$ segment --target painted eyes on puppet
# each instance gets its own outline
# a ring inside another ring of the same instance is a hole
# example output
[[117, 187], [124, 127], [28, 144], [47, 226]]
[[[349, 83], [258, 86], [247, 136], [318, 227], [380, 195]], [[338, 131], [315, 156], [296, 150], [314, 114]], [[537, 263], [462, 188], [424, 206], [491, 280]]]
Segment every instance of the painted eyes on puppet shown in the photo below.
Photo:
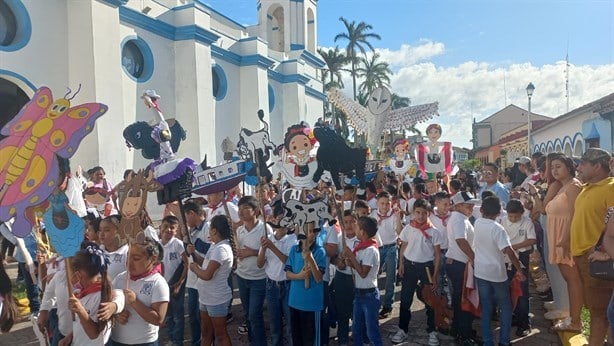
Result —
[[136, 133], [135, 136], [136, 139], [140, 139], [141, 137], [141, 132], [140, 131]]

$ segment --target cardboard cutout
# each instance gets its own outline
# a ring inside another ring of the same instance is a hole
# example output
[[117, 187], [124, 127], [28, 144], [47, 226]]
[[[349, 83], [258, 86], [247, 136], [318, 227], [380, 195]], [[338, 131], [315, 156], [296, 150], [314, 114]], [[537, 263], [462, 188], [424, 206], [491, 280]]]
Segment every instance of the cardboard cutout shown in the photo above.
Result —
[[43, 215], [43, 220], [45, 224], [45, 228], [51, 244], [57, 253], [66, 258], [74, 256], [80, 249], [80, 245], [84, 238], [85, 223], [77, 214], [74, 210], [69, 207], [69, 199], [63, 191], [57, 189], [49, 198], [51, 206]]
[[[161, 128], [159, 124], [153, 126], [148, 123], [143, 121], [139, 121], [128, 126], [123, 132], [123, 136], [125, 139], [127, 146], [141, 151], [142, 156], [146, 159], [160, 160], [161, 155], [160, 144], [156, 139], [160, 138]], [[182, 141], [186, 139], [186, 133], [184, 129], [178, 121], [174, 119], [169, 119], [166, 124], [169, 126], [170, 136], [169, 144], [173, 153], [177, 152]]]
[[433, 116], [438, 115], [438, 102], [406, 107], [395, 109], [391, 109], [391, 104], [392, 98], [390, 93], [387, 88], [381, 87], [374, 90], [369, 97], [367, 109], [352, 99], [346, 96], [336, 89], [331, 89], [328, 93], [328, 98], [331, 103], [342, 111], [346, 115], [351, 126], [360, 133], [366, 133], [368, 144], [374, 152], [378, 147], [383, 130], [396, 130], [411, 127], [418, 123], [431, 119]]
[[316, 140], [311, 129], [303, 123], [288, 127], [285, 135], [284, 144], [280, 152], [280, 161], [278, 161], [278, 166], [282, 174], [293, 187], [300, 189], [312, 189], [317, 185], [313, 180], [313, 176], [317, 169], [317, 164], [316, 157], [312, 154], [312, 150], [316, 142]]
[[257, 131], [241, 128], [239, 135], [239, 141], [237, 144], [237, 150], [241, 158], [247, 162], [249, 169], [245, 181], [250, 185], [254, 186], [258, 184], [258, 176], [257, 171], [260, 171], [260, 177], [269, 183], [272, 179], [272, 175], [266, 162], [271, 158], [271, 150], [274, 155], [278, 155], [277, 146], [270, 140], [269, 125], [264, 119], [264, 111], [258, 110], [258, 116], [264, 127]]
[[359, 188], [356, 194], [363, 194], [366, 182], [365, 177], [365, 170], [367, 149], [357, 148], [351, 148], [346, 144], [345, 140], [334, 131], [328, 127], [315, 127], [313, 132], [320, 145], [316, 156], [318, 165], [317, 169], [313, 176], [313, 181], [317, 183], [325, 170], [330, 172], [333, 181], [338, 194], [342, 193], [342, 187], [340, 183], [339, 174], [342, 173], [345, 175], [350, 176], [355, 173], [359, 182]]
[[208, 195], [229, 190], [234, 187], [244, 180], [247, 174], [245, 161], [235, 157], [229, 162], [213, 167], [209, 167], [207, 164], [207, 156], [203, 161], [196, 169], [194, 173], [194, 180], [195, 186], [192, 187], [192, 192], [201, 195]]
[[412, 162], [409, 156], [409, 142], [405, 138], [394, 141], [392, 145], [392, 153], [391, 157], [388, 161], [387, 167], [389, 171], [395, 172], [393, 173], [398, 176], [403, 176], [410, 170], [412, 166]]
[[293, 199], [288, 201], [284, 205], [285, 213], [283, 217], [280, 221], [279, 226], [286, 228], [292, 228], [296, 224], [299, 228], [299, 232], [303, 230], [304, 224], [313, 223], [318, 226], [320, 221], [331, 221], [335, 218], [328, 212], [328, 204], [326, 200], [321, 200], [311, 203], [304, 203]]
[[119, 227], [121, 244], [131, 240], [137, 240], [143, 233], [143, 227], [142, 223], [143, 217], [146, 213], [147, 196], [149, 192], [158, 191], [164, 187], [153, 179], [151, 172], [147, 171], [147, 176], [145, 170], [141, 169], [136, 173], [135, 177], [129, 176], [115, 187], [121, 199], [118, 200], [121, 216], [121, 221]]
[[432, 124], [428, 126], [426, 131], [429, 142], [418, 144], [416, 156], [418, 160], [420, 171], [427, 173], [429, 180], [434, 179], [437, 172], [442, 172], [448, 175], [452, 173], [452, 161], [453, 155], [451, 142], [440, 142], [439, 139], [441, 138], [442, 130], [441, 126], [437, 124]]
[[42, 86], [32, 98], [12, 120], [3, 127], [0, 133], [8, 137], [0, 141], [0, 206], [0, 220], [6, 221], [15, 216], [13, 230], [18, 237], [25, 237], [34, 226], [24, 217], [25, 210], [46, 200], [58, 184], [59, 168], [57, 156], [68, 159], [73, 156], [83, 138], [93, 130], [96, 120], [108, 110], [107, 106], [99, 103], [88, 103], [71, 107], [71, 102], [79, 90], [70, 97], [71, 89], [60, 99], [54, 100], [50, 89]]

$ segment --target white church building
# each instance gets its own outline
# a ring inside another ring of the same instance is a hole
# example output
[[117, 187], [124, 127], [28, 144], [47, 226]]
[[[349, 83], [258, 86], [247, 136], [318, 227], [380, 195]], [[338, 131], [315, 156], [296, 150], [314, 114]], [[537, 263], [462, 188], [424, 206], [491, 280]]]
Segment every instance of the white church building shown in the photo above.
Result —
[[107, 104], [109, 111], [97, 121], [95, 129], [83, 142], [71, 161], [73, 166], [80, 165], [85, 169], [98, 165], [104, 167], [110, 180], [118, 183], [125, 168], [143, 168], [148, 162], [137, 152], [128, 150], [121, 134], [127, 125], [139, 120], [149, 121], [151, 115], [139, 97], [145, 89], [154, 89], [161, 96], [160, 105], [166, 117], [178, 119], [187, 132], [187, 139], [180, 145], [179, 156], [191, 157], [198, 162], [207, 154], [210, 163], [220, 162], [223, 157], [221, 142], [227, 137], [236, 142], [241, 127], [256, 130], [262, 127], [256, 112], [263, 108], [274, 143], [280, 144], [287, 127], [304, 120], [312, 124], [323, 114], [324, 96], [320, 69], [325, 65], [317, 53], [317, 0], [254, 0], [254, 11], [258, 11], [258, 24], [249, 26], [239, 23], [199, 0], [2, 0], [0, 4], [0, 126], [6, 124], [33, 95], [38, 86], [49, 86], [57, 99], [61, 98], [70, 87], [74, 92], [81, 83], [81, 91], [73, 101], [73, 105], [94, 101]]

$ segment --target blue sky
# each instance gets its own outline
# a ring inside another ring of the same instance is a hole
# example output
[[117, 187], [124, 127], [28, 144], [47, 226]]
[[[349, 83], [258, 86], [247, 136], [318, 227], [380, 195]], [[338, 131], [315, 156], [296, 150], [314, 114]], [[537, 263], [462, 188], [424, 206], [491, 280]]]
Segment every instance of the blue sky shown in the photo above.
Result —
[[[532, 107], [534, 112], [553, 117], [566, 113], [565, 80], [565, 57], [568, 49], [571, 66], [569, 72], [570, 110], [614, 92], [614, 0], [533, 1], [521, 0], [508, 1], [496, 0], [319, 0], [318, 5], [318, 45], [324, 47], [335, 46], [334, 36], [345, 29], [338, 17], [369, 23], [383, 39], [372, 43], [382, 58], [390, 63], [394, 74], [391, 83], [393, 92], [410, 97], [413, 104], [440, 101], [440, 115], [437, 120], [452, 141], [462, 146], [470, 146], [467, 135], [471, 130], [471, 118], [481, 120], [511, 103], [526, 108], [527, 102], [525, 87], [531, 81], [536, 87]], [[202, 0], [220, 12], [243, 24], [252, 25], [257, 23], [256, 0]], [[351, 84], [348, 78], [346, 85], [348, 95]]]

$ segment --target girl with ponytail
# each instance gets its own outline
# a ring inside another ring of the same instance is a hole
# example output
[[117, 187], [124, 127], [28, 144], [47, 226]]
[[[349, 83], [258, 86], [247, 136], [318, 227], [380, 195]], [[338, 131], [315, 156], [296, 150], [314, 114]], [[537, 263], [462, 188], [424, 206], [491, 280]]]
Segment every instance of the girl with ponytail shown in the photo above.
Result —
[[67, 336], [68, 340], [72, 339], [72, 345], [101, 345], [106, 343], [110, 338], [112, 321], [99, 321], [97, 315], [100, 304], [111, 301], [112, 293], [112, 288], [110, 280], [107, 274], [107, 269], [109, 261], [100, 248], [96, 244], [91, 244], [84, 249], [76, 253], [71, 260], [72, 269], [74, 273], [73, 278], [73, 284], [80, 286], [80, 290], [68, 300], [68, 309], [78, 317], [73, 323], [73, 328], [72, 335]]
[[126, 288], [124, 292], [126, 309], [117, 316], [119, 323], [114, 326], [112, 334], [113, 345], [133, 345], [152, 346], [157, 344], [159, 327], [163, 322], [167, 313], [169, 298], [169, 287], [161, 272], [161, 263], [163, 256], [163, 249], [161, 244], [150, 238], [146, 238], [141, 243], [135, 242], [130, 245], [128, 270], [118, 275], [113, 281], [113, 286], [117, 288]]
[[235, 249], [232, 229], [225, 215], [216, 215], [211, 219], [209, 229], [209, 236], [213, 244], [206, 254], [201, 267], [196, 263], [191, 263], [190, 268], [199, 278], [197, 285], [198, 289], [202, 324], [201, 329], [201, 341], [203, 345], [212, 345], [215, 338], [215, 343], [220, 346], [231, 345], [231, 341], [227, 331], [226, 318], [230, 301], [232, 297], [232, 292], [228, 282], [228, 278], [231, 272], [235, 255], [233, 250]]

